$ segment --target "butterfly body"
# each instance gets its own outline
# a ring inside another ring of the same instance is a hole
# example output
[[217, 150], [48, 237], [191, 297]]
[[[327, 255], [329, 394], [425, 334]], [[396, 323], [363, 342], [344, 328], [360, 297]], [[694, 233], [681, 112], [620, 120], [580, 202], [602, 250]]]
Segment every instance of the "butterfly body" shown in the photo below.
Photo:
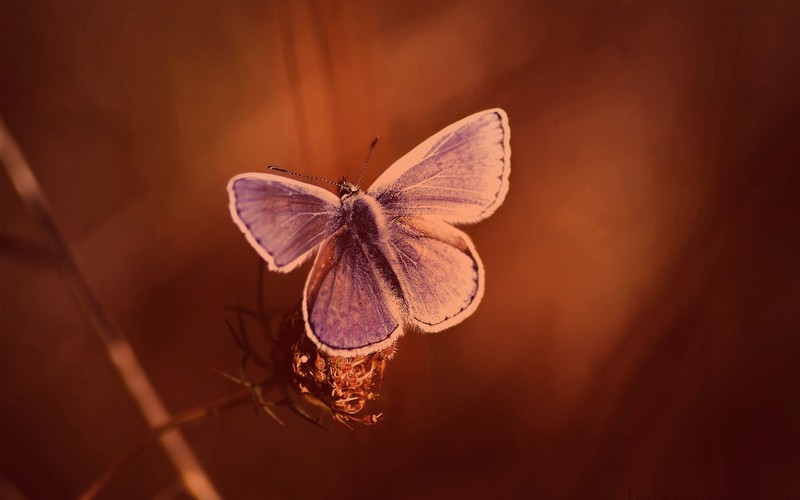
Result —
[[396, 162], [366, 192], [342, 179], [338, 197], [320, 187], [270, 174], [245, 174], [234, 177], [228, 185], [233, 219], [272, 270], [288, 272], [316, 252], [315, 263], [306, 281], [302, 305], [307, 335], [328, 354], [347, 356], [371, 353], [392, 344], [408, 325], [427, 331], [439, 331], [462, 321], [474, 311], [484, 294], [484, 268], [470, 238], [451, 224], [476, 222], [490, 215], [502, 202], [508, 189], [510, 148], [507, 118], [502, 110], [496, 109], [474, 114], [436, 134]]

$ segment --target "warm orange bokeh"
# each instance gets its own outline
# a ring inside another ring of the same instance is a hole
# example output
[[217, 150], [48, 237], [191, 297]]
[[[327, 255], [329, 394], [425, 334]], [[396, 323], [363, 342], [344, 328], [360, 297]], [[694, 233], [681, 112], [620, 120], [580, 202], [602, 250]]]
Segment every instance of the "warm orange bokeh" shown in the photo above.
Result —
[[[390, 163], [441, 128], [478, 110], [499, 106], [508, 112], [512, 134], [511, 188], [505, 203], [491, 218], [468, 229], [486, 266], [486, 295], [475, 315], [446, 333], [405, 336], [382, 387], [385, 420], [370, 430], [324, 432], [286, 414], [287, 428], [240, 408], [187, 430], [184, 434], [225, 498], [389, 497], [670, 498], [780, 498], [800, 495], [800, 336], [800, 270], [798, 12], [794, 2], [437, 2], [246, 2], [65, 2], [38, 0], [4, 3], [0, 15], [0, 113], [36, 171], [58, 222], [93, 286], [114, 313], [168, 407], [175, 412], [218, 398], [235, 388], [213, 370], [237, 371], [240, 354], [222, 319], [234, 317], [224, 306], [255, 306], [257, 256], [230, 219], [225, 185], [231, 176], [272, 164], [333, 179], [357, 174], [371, 139], [381, 137], [363, 184], [369, 185]], [[0, 329], [0, 492], [5, 479], [31, 498], [76, 496], [147, 427], [96, 336], [54, 268], [13, 241], [43, 239], [3, 173], [0, 177]], [[174, 497], [176, 473], [155, 445], [114, 480], [107, 498]], [[288, 275], [268, 275], [268, 306], [290, 308], [300, 300], [307, 265]]]

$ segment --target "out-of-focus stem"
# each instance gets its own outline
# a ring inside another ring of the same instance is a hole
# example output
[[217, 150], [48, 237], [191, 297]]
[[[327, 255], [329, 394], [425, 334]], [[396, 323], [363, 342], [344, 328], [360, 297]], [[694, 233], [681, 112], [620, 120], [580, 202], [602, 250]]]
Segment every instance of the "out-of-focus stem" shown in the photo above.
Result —
[[[113, 363], [151, 428], [157, 428], [170, 421], [170, 416], [118, 324], [93, 290], [82, 273], [66, 241], [58, 228], [43, 192], [30, 166], [6, 127], [4, 121], [0, 117], [0, 159], [22, 201], [46, 232], [53, 245], [53, 252], [66, 282], [86, 314], [92, 326], [103, 342]], [[166, 454], [176, 468], [188, 492], [200, 499], [216, 499], [220, 497], [190, 447], [178, 430], [159, 434], [160, 443]]]
[[120, 471], [143, 451], [152, 441], [173, 430], [190, 424], [197, 423], [230, 409], [252, 402], [252, 392], [238, 392], [212, 403], [185, 412], [175, 416], [169, 421], [157, 427], [150, 429], [132, 448], [122, 455], [80, 496], [80, 500], [89, 500], [94, 498], [106, 488], [109, 483]]

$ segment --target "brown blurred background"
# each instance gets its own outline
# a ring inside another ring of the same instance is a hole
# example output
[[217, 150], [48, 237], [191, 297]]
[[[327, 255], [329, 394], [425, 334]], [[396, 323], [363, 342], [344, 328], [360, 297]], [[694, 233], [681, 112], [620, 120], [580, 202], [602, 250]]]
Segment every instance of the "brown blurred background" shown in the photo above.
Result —
[[[286, 413], [285, 429], [244, 406], [184, 431], [218, 491], [227, 498], [440, 498], [446, 495], [547, 498], [798, 498], [800, 494], [800, 298], [798, 2], [599, 2], [361, 1], [315, 3], [4, 0], [0, 6], [0, 113], [31, 163], [87, 278], [114, 314], [171, 412], [179, 412], [235, 390], [215, 369], [237, 372], [240, 354], [223, 321], [235, 317], [225, 306], [255, 307], [258, 259], [228, 216], [225, 184], [232, 175], [275, 164], [328, 179], [356, 175], [374, 135], [382, 136], [365, 178], [368, 186], [390, 163], [440, 128], [475, 111], [501, 105], [510, 117], [513, 156], [510, 195], [495, 216], [469, 229], [487, 269], [487, 293], [476, 314], [447, 333], [404, 336], [382, 388], [384, 421], [366, 431], [320, 430]], [[29, 498], [75, 497], [147, 427], [58, 271], [32, 251], [11, 251], [7, 244], [0, 258], [0, 474]], [[105, 498], [181, 498], [174, 469], [155, 444], [114, 480]], [[0, 175], [2, 235], [39, 244], [47, 241], [4, 175]], [[267, 275], [267, 306], [290, 308], [300, 297], [308, 265], [289, 275]]]

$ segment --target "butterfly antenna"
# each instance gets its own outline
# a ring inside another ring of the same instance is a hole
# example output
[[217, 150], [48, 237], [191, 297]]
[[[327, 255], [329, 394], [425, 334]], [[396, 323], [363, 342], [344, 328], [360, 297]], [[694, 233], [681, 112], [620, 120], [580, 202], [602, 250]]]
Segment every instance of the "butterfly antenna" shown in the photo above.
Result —
[[288, 174], [303, 178], [325, 182], [341, 188], [342, 184], [339, 182], [334, 182], [320, 177], [301, 174], [279, 167], [270, 165], [267, 168], [271, 170], [286, 174]]
[[359, 186], [365, 172], [368, 163], [371, 157], [373, 151], [379, 140], [379, 138], [377, 135], [373, 140], [370, 146], [369, 150], [368, 155], [361, 170], [356, 186], [357, 187]]

